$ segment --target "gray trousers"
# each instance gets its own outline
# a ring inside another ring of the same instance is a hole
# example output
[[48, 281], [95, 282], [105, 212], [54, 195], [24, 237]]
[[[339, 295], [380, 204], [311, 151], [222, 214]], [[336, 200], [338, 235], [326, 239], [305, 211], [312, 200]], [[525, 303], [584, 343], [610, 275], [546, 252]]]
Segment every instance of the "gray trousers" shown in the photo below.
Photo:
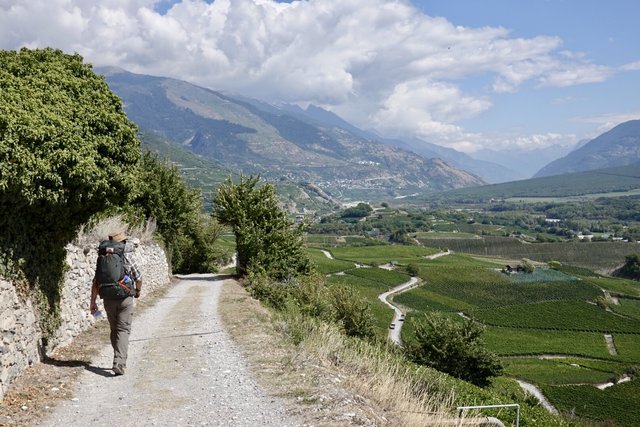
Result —
[[114, 353], [113, 365], [120, 364], [126, 367], [126, 363], [128, 351], [129, 338], [133, 316], [133, 297], [128, 297], [124, 299], [104, 299], [103, 301], [110, 327], [110, 338]]

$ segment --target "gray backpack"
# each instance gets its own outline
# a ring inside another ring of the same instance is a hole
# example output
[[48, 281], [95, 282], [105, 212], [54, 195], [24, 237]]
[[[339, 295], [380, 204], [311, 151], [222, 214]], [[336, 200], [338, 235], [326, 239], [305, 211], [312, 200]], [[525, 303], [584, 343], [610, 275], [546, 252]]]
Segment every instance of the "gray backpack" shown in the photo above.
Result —
[[98, 251], [98, 257], [96, 265], [96, 277], [99, 287], [99, 294], [102, 299], [122, 299], [135, 294], [135, 289], [130, 278], [126, 275], [124, 257], [125, 247], [124, 243], [111, 240], [105, 240], [100, 243]]

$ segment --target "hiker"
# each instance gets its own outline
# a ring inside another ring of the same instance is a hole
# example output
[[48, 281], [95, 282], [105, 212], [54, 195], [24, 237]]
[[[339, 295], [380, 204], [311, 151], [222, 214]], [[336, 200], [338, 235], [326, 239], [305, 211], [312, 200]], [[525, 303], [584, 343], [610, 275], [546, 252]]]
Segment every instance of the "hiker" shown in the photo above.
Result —
[[123, 232], [118, 232], [100, 244], [95, 276], [92, 285], [90, 305], [90, 310], [93, 315], [98, 309], [96, 299], [99, 294], [103, 302], [110, 328], [110, 338], [114, 353], [113, 365], [112, 369], [115, 375], [123, 375], [126, 367], [129, 339], [133, 314], [133, 297], [139, 298], [142, 285], [142, 276], [132, 257], [136, 245], [132, 242], [127, 242], [128, 236]]

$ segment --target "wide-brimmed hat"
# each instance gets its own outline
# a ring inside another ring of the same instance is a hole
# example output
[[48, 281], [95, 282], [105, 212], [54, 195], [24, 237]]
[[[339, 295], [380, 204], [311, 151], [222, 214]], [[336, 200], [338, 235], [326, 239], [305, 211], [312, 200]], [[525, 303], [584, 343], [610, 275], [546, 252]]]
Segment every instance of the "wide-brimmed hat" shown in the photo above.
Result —
[[125, 232], [119, 232], [115, 234], [110, 236], [109, 235], [109, 239], [117, 242], [121, 242], [127, 239], [128, 237]]

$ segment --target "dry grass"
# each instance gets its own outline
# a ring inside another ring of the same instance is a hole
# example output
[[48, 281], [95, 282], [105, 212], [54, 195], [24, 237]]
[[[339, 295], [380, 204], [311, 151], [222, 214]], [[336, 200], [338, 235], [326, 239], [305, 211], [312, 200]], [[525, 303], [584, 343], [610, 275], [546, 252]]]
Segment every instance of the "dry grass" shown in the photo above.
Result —
[[[347, 338], [334, 327], [307, 320], [305, 324], [300, 324], [301, 319], [294, 317], [295, 326], [283, 314], [273, 314], [249, 296], [241, 286], [231, 280], [225, 284], [219, 310], [233, 337], [240, 345], [260, 383], [275, 394], [285, 397], [290, 403], [293, 411], [314, 426], [355, 425], [401, 426], [450, 426], [459, 422], [452, 415], [452, 394], [423, 394], [417, 398], [415, 390], [424, 388], [424, 384], [418, 384], [413, 371], [396, 355], [360, 341]], [[300, 328], [306, 329], [308, 335], [299, 345], [295, 346], [287, 336]]]
[[107, 239], [109, 235], [115, 234], [119, 232], [124, 232], [131, 237], [139, 239], [141, 243], [149, 242], [153, 240], [153, 236], [156, 230], [156, 221], [152, 218], [139, 225], [131, 226], [123, 219], [122, 215], [116, 215], [101, 220], [92, 226], [82, 226], [73, 242], [75, 245], [83, 248], [95, 246], [101, 241]]

